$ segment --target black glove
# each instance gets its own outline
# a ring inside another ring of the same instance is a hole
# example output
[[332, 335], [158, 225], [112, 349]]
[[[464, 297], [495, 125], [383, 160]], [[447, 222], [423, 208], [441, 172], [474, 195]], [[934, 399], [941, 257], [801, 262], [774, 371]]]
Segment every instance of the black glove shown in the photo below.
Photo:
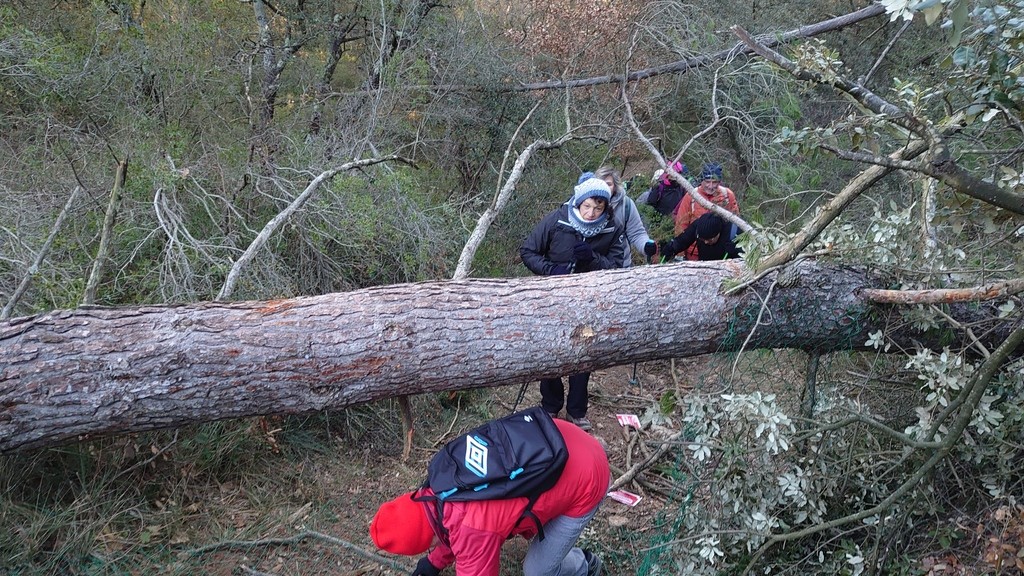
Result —
[[570, 269], [568, 265], [564, 264], [558, 264], [550, 268], [549, 275], [563, 275], [570, 274]]
[[582, 241], [575, 245], [574, 250], [574, 256], [577, 262], [584, 264], [589, 264], [594, 258], [593, 250], [589, 243]]
[[426, 556], [425, 556], [419, 560], [416, 567], [410, 576], [439, 576], [440, 570], [431, 564]]
[[643, 253], [649, 258], [653, 257], [657, 252], [658, 247], [656, 243], [652, 240], [648, 240], [645, 244], [643, 248]]
[[676, 252], [674, 245], [672, 241], [664, 241], [659, 246], [658, 251], [661, 255], [663, 260], [671, 260], [675, 256]]

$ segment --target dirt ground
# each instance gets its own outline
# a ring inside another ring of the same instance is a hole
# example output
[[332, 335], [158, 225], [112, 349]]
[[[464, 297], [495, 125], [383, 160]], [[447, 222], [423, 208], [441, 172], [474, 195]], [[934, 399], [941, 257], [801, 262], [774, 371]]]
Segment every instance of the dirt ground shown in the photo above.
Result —
[[[102, 557], [113, 558], [124, 549], [116, 570], [92, 570], [73, 574], [163, 574], [177, 576], [197, 574], [271, 576], [300, 575], [377, 576], [410, 574], [417, 559], [378, 552], [370, 540], [368, 526], [380, 503], [420, 486], [425, 477], [427, 463], [442, 443], [488, 419], [514, 412], [519, 385], [414, 397], [415, 441], [410, 457], [404, 460], [401, 423], [397, 402], [386, 401], [333, 414], [326, 430], [306, 425], [287, 431], [287, 422], [281, 423], [280, 451], [272, 450], [274, 429], [268, 431], [261, 462], [241, 468], [228, 481], [220, 474], [212, 487], [189, 483], [188, 500], [175, 502], [159, 494], [147, 506], [195, 509], [193, 527], [170, 534], [146, 518], [145, 530], [162, 539], [155, 547], [117, 548], [113, 533]], [[682, 427], [676, 400], [695, 392], [710, 393], [720, 385], [719, 371], [737, 374], [735, 386], [785, 396], [785, 405], [797, 406], [800, 389], [787, 383], [803, 381], [801, 353], [776, 352], [769, 361], [758, 352], [739, 359], [737, 364], [711, 356], [616, 367], [591, 374], [589, 416], [596, 436], [607, 448], [614, 486], [623, 477], [631, 478], [621, 487], [643, 498], [632, 507], [607, 498], [578, 544], [603, 556], [606, 576], [673, 572], [664, 565], [652, 570], [659, 544], [681, 537], [672, 527], [687, 481], [668, 478], [678, 467], [678, 448], [655, 459], [654, 465], [633, 478], [625, 471], [655, 455], [664, 438]], [[521, 563], [528, 543], [517, 537], [504, 544], [500, 576], [522, 575]], [[619, 425], [615, 414], [634, 414], [646, 424], [655, 415], [670, 417], [640, 431]], [[519, 409], [540, 403], [537, 382], [529, 383]], [[312, 430], [316, 441], [301, 441]], [[140, 563], [137, 550], [150, 557]]]
[[[467, 406], [456, 406], [457, 417], [444, 421], [432, 413], [416, 413], [417, 436], [408, 462], [401, 459], [401, 438], [396, 428], [374, 436], [373, 441], [360, 445], [339, 445], [336, 458], [309, 461], [296, 488], [296, 510], [278, 510], [279, 521], [267, 523], [266, 540], [246, 540], [238, 545], [191, 555], [174, 572], [185, 571], [199, 563], [204, 574], [303, 574], [376, 575], [409, 574], [416, 560], [377, 552], [369, 538], [368, 525], [379, 503], [416, 487], [424, 478], [427, 463], [439, 444], [486, 419], [482, 411], [498, 416], [511, 413], [520, 389], [519, 385], [476, 392]], [[656, 449], [656, 439], [650, 432], [621, 427], [615, 414], [633, 414], [641, 418], [667, 392], [687, 384], [672, 376], [671, 364], [662, 361], [597, 371], [591, 376], [589, 417], [594, 426], [593, 434], [607, 447], [614, 481]], [[653, 537], [655, 515], [660, 513], [667, 496], [659, 490], [653, 491], [634, 481], [621, 487], [643, 498], [633, 508], [607, 497], [595, 519], [581, 537], [580, 545], [600, 553], [605, 561], [605, 575], [634, 574]], [[518, 537], [506, 543], [502, 556], [501, 576], [519, 574], [527, 543]], [[520, 408], [540, 403], [537, 383], [529, 384]], [[260, 520], [242, 517], [239, 524], [251, 524]], [[676, 366], [676, 375], [685, 372], [682, 366]]]

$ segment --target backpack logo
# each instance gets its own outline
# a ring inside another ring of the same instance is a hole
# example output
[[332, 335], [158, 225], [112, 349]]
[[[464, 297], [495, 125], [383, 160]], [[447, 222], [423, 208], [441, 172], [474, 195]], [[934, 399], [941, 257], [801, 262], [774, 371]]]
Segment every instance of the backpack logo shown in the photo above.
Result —
[[486, 441], [479, 437], [474, 435], [467, 435], [465, 462], [465, 467], [478, 476], [482, 478], [486, 477], [487, 473], [487, 460], [488, 450]]

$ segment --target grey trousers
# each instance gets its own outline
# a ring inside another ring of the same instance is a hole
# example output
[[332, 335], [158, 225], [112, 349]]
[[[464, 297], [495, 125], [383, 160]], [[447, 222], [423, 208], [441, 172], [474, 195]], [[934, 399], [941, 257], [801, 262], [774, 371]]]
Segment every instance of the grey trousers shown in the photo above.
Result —
[[545, 538], [542, 542], [537, 536], [531, 540], [524, 562], [523, 571], [524, 576], [586, 576], [588, 568], [582, 549], [575, 547], [577, 539], [598, 510], [600, 503], [583, 517], [577, 518], [566, 516], [556, 517], [544, 525]]

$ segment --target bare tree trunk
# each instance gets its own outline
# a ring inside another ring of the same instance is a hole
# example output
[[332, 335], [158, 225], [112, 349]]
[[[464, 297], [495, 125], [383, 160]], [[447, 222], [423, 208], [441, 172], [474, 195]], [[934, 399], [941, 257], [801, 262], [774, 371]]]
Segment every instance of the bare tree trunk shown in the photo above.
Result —
[[[263, 76], [260, 97], [256, 112], [253, 147], [261, 151], [260, 158], [265, 168], [272, 165], [276, 152], [276, 145], [271, 135], [270, 130], [274, 115], [282, 75], [288, 63], [304, 44], [306, 39], [292, 40], [292, 22], [286, 15], [284, 19], [284, 37], [280, 48], [275, 46], [274, 27], [267, 13], [265, 0], [254, 0], [252, 3], [259, 34]], [[297, 19], [301, 31], [301, 16]]]
[[[663, 358], [687, 357], [741, 348], [794, 348], [822, 352], [860, 348], [884, 324], [886, 307], [860, 297], [860, 290], [880, 283], [859, 271], [805, 261], [792, 266], [785, 287], [769, 275], [738, 296], [722, 296], [720, 284], [745, 272], [737, 261], [684, 263], [552, 277], [434, 282], [372, 288], [346, 293], [263, 302], [203, 303], [189, 305], [83, 309], [54, 312], [0, 323], [0, 453], [63, 444], [101, 435], [137, 432], [250, 415], [306, 413], [410, 394], [518, 384], [554, 374], [572, 373]], [[945, 329], [933, 340], [926, 334], [904, 335], [905, 341], [949, 346]], [[998, 343], [1010, 333], [1006, 320], [983, 333], [982, 340]], [[996, 312], [993, 305], [963, 305], [959, 310]], [[773, 321], [755, 326], [757, 317], [766, 309]]]
[[328, 42], [327, 59], [324, 65], [323, 72], [315, 88], [315, 97], [309, 127], [309, 133], [314, 136], [319, 135], [322, 121], [322, 109], [330, 91], [331, 83], [347, 42], [353, 40], [349, 37], [359, 20], [353, 12], [345, 17], [335, 14], [328, 29]]
[[50, 233], [16, 289], [0, 313], [0, 320], [4, 320], [10, 317], [13, 310], [29, 287], [42, 262], [48, 255], [54, 240], [77, 197], [82, 190], [81, 186], [76, 186], [54, 223]]
[[127, 178], [128, 156], [123, 161], [119, 162], [101, 233], [100, 244], [87, 281], [82, 301], [82, 305], [91, 305], [95, 302], [97, 290], [102, 277], [104, 266], [111, 250], [111, 238], [124, 185]]
[[139, 57], [139, 77], [136, 85], [140, 96], [151, 102], [156, 106], [161, 105], [162, 96], [157, 86], [158, 75], [152, 64], [153, 60], [146, 36], [146, 30], [142, 23], [145, 1], [139, 9], [138, 18], [134, 12], [133, 3], [120, 0], [107, 1], [108, 8], [121, 19], [121, 26], [135, 49]]
[[285, 65], [286, 60], [283, 58], [279, 60], [274, 44], [274, 39], [270, 21], [263, 0], [255, 0], [252, 4], [259, 33], [263, 78], [261, 90], [261, 97], [256, 113], [255, 131], [258, 136], [264, 133], [272, 121], [274, 114], [274, 107], [279, 86], [279, 79]]

